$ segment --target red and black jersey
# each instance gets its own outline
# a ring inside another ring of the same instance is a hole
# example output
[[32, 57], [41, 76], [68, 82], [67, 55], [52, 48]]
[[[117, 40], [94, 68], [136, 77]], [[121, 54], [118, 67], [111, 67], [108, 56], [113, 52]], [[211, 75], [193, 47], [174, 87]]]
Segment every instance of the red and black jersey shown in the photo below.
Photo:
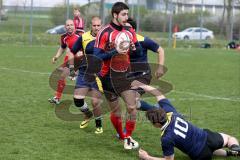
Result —
[[73, 20], [74, 22], [75, 29], [78, 31], [79, 30], [84, 30], [84, 21], [82, 17], [76, 16], [75, 16]]
[[62, 35], [61, 36], [61, 40], [60, 44], [61, 42], [61, 47], [64, 49], [68, 47], [70, 50], [71, 50], [74, 44], [77, 40], [79, 37], [79, 35], [75, 33], [71, 34], [71, 35], [67, 33], [66, 33]]
[[[119, 32], [125, 32], [129, 37], [132, 42], [135, 43], [137, 42], [136, 34], [134, 30], [131, 28], [127, 29], [121, 26], [118, 26], [112, 22], [106, 26], [100, 31], [99, 32], [96, 38], [95, 45], [94, 47], [105, 51], [106, 52], [107, 52], [113, 49], [115, 46], [114, 41], [115, 43], [115, 39]], [[126, 71], [126, 70], [130, 65], [129, 53], [127, 54], [117, 54], [113, 56], [110, 60], [105, 60], [103, 61], [103, 65], [100, 73], [102, 77], [108, 74], [110, 67], [112, 68], [116, 68], [119, 71]]]

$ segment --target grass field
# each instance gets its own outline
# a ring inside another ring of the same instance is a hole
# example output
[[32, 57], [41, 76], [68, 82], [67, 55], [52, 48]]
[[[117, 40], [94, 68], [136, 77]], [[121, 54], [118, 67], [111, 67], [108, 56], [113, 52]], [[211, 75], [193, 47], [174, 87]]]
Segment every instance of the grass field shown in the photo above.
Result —
[[[79, 121], [64, 121], [58, 118], [55, 113], [55, 106], [49, 104], [47, 100], [54, 92], [49, 86], [48, 80], [50, 72], [57, 66], [50, 63], [51, 58], [55, 53], [57, 47], [15, 46], [8, 46], [0, 45], [1, 49], [0, 54], [1, 55], [0, 68], [1, 73], [0, 80], [1, 87], [0, 98], [0, 159], [3, 160], [72, 160], [76, 159], [85, 160], [107, 159], [122, 160], [127, 160], [138, 159], [136, 151], [124, 151], [122, 143], [115, 138], [115, 132], [109, 121], [109, 114], [104, 114], [104, 134], [95, 136], [94, 131], [95, 127], [93, 122], [85, 129], [79, 129]], [[201, 127], [223, 132], [233, 135], [240, 139], [240, 53], [219, 49], [212, 49], [208, 50], [200, 49], [166, 49], [166, 64], [168, 71], [163, 78], [174, 85], [174, 90], [166, 96], [172, 100], [178, 111], [182, 112], [191, 122]], [[148, 122], [144, 121], [144, 113], [139, 113], [137, 126], [133, 136], [140, 144], [140, 146], [155, 156], [161, 156], [160, 137], [160, 131], [152, 127]], [[188, 160], [187, 156], [176, 150], [176, 160]], [[64, 95], [63, 100], [72, 100], [72, 95]], [[73, 113], [79, 113], [72, 105], [70, 109]], [[156, 60], [154, 53], [150, 56], [151, 61]], [[154, 103], [154, 98], [147, 99]]]

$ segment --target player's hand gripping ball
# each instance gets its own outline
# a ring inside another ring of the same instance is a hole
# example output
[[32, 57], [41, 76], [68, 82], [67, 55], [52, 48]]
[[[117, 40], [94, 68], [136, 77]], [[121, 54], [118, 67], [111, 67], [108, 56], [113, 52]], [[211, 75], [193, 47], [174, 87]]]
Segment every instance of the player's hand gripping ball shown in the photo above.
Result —
[[119, 32], [115, 39], [115, 47], [118, 52], [118, 53], [122, 54], [126, 54], [128, 52], [130, 45], [130, 38], [127, 33], [123, 32]]

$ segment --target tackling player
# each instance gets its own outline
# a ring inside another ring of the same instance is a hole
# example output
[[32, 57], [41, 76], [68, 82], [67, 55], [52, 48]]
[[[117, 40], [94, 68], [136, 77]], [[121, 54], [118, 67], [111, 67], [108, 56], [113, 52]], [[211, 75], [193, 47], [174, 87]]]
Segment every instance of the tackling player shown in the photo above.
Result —
[[94, 115], [95, 117], [96, 129], [95, 133], [98, 134], [103, 133], [101, 115], [101, 105], [100, 107], [101, 99], [101, 92], [99, 91], [99, 87], [96, 81], [90, 83], [85, 80], [84, 78], [87, 67], [87, 65], [93, 65], [91, 64], [86, 64], [87, 58], [88, 60], [87, 55], [93, 55], [93, 52], [95, 40], [97, 34], [101, 28], [101, 20], [99, 17], [95, 16], [91, 18], [91, 30], [85, 33], [80, 37], [78, 39], [74, 45], [71, 51], [74, 55], [75, 54], [79, 51], [83, 50], [84, 55], [84, 60], [82, 60], [82, 64], [79, 67], [79, 72], [77, 77], [76, 84], [74, 92], [74, 102], [75, 106], [79, 108], [84, 114], [85, 116], [85, 120], [80, 124], [80, 128], [86, 128], [93, 114], [92, 113], [89, 109], [86, 102], [84, 100], [88, 92], [90, 92], [91, 96], [91, 101], [93, 108]]
[[[174, 160], [174, 146], [189, 156], [192, 160], [211, 160], [213, 155], [222, 156], [226, 157], [229, 156], [240, 156], [240, 148], [238, 140], [236, 138], [226, 134], [214, 132], [208, 129], [202, 129], [195, 126], [189, 122], [184, 119], [181, 114], [177, 112], [175, 108], [165, 96], [161, 94], [161, 92], [154, 88], [137, 81], [134, 81], [132, 85], [136, 88], [141, 87], [144, 91], [148, 92], [156, 97], [160, 108], [156, 109], [148, 110], [146, 114], [148, 119], [156, 128], [160, 128], [161, 132], [161, 142], [164, 158], [159, 158], [151, 156], [145, 151], [141, 149], [139, 151], [139, 158], [146, 160]], [[229, 150], [225, 150], [222, 148], [229, 148]]]
[[[73, 59], [73, 56], [69, 49], [71, 49], [76, 40], [78, 39], [79, 35], [75, 33], [75, 29], [73, 21], [74, 20], [68, 19], [65, 24], [66, 32], [65, 34], [61, 35], [60, 44], [60, 46], [56, 54], [52, 59], [52, 63], [55, 63], [64, 52], [66, 52], [66, 56], [64, 58], [64, 62], [62, 66], [58, 69], [62, 70], [62, 73], [59, 80], [58, 79], [57, 89], [54, 97], [48, 99], [49, 102], [51, 103], [58, 104], [56, 105], [60, 104], [60, 100], [64, 89], [66, 84], [66, 82], [65, 78], [70, 74], [70, 76], [74, 76], [75, 72], [74, 73], [74, 68], [73, 61], [71, 62], [68, 61], [71, 59]], [[69, 64], [70, 63], [72, 64]]]
[[[157, 79], [161, 77], [164, 73], [163, 69], [165, 57], [164, 53], [164, 49], [151, 39], [147, 37], [144, 37], [138, 34], [137, 35], [137, 39], [140, 44], [142, 48], [142, 54], [132, 54], [130, 55], [131, 67], [131, 72], [133, 73], [128, 76], [132, 78], [131, 79], [137, 80], [145, 84], [149, 85], [151, 81], [152, 78], [151, 73], [151, 69], [148, 62], [148, 52], [149, 50], [153, 52], [158, 54], [158, 57], [157, 62], [158, 66], [155, 72], [155, 75]], [[145, 111], [152, 108], [153, 106], [143, 101], [138, 101], [138, 102], [137, 106], [139, 110], [141, 110]], [[127, 22], [126, 27], [132, 27], [135, 31], [137, 26], [135, 21], [131, 18], [129, 18]], [[137, 94], [137, 98], [141, 98], [140, 97], [144, 92], [141, 88], [137, 89], [137, 90], [139, 94]]]

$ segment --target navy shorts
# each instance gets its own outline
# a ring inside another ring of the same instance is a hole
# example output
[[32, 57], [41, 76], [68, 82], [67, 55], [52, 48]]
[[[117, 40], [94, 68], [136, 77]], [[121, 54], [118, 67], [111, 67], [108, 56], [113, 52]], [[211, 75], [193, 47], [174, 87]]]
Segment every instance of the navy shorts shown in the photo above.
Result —
[[79, 73], [77, 77], [76, 82], [75, 89], [82, 88], [88, 88], [92, 89], [99, 90], [99, 88], [96, 81], [91, 82], [87, 82], [84, 77], [84, 73], [80, 72]]

